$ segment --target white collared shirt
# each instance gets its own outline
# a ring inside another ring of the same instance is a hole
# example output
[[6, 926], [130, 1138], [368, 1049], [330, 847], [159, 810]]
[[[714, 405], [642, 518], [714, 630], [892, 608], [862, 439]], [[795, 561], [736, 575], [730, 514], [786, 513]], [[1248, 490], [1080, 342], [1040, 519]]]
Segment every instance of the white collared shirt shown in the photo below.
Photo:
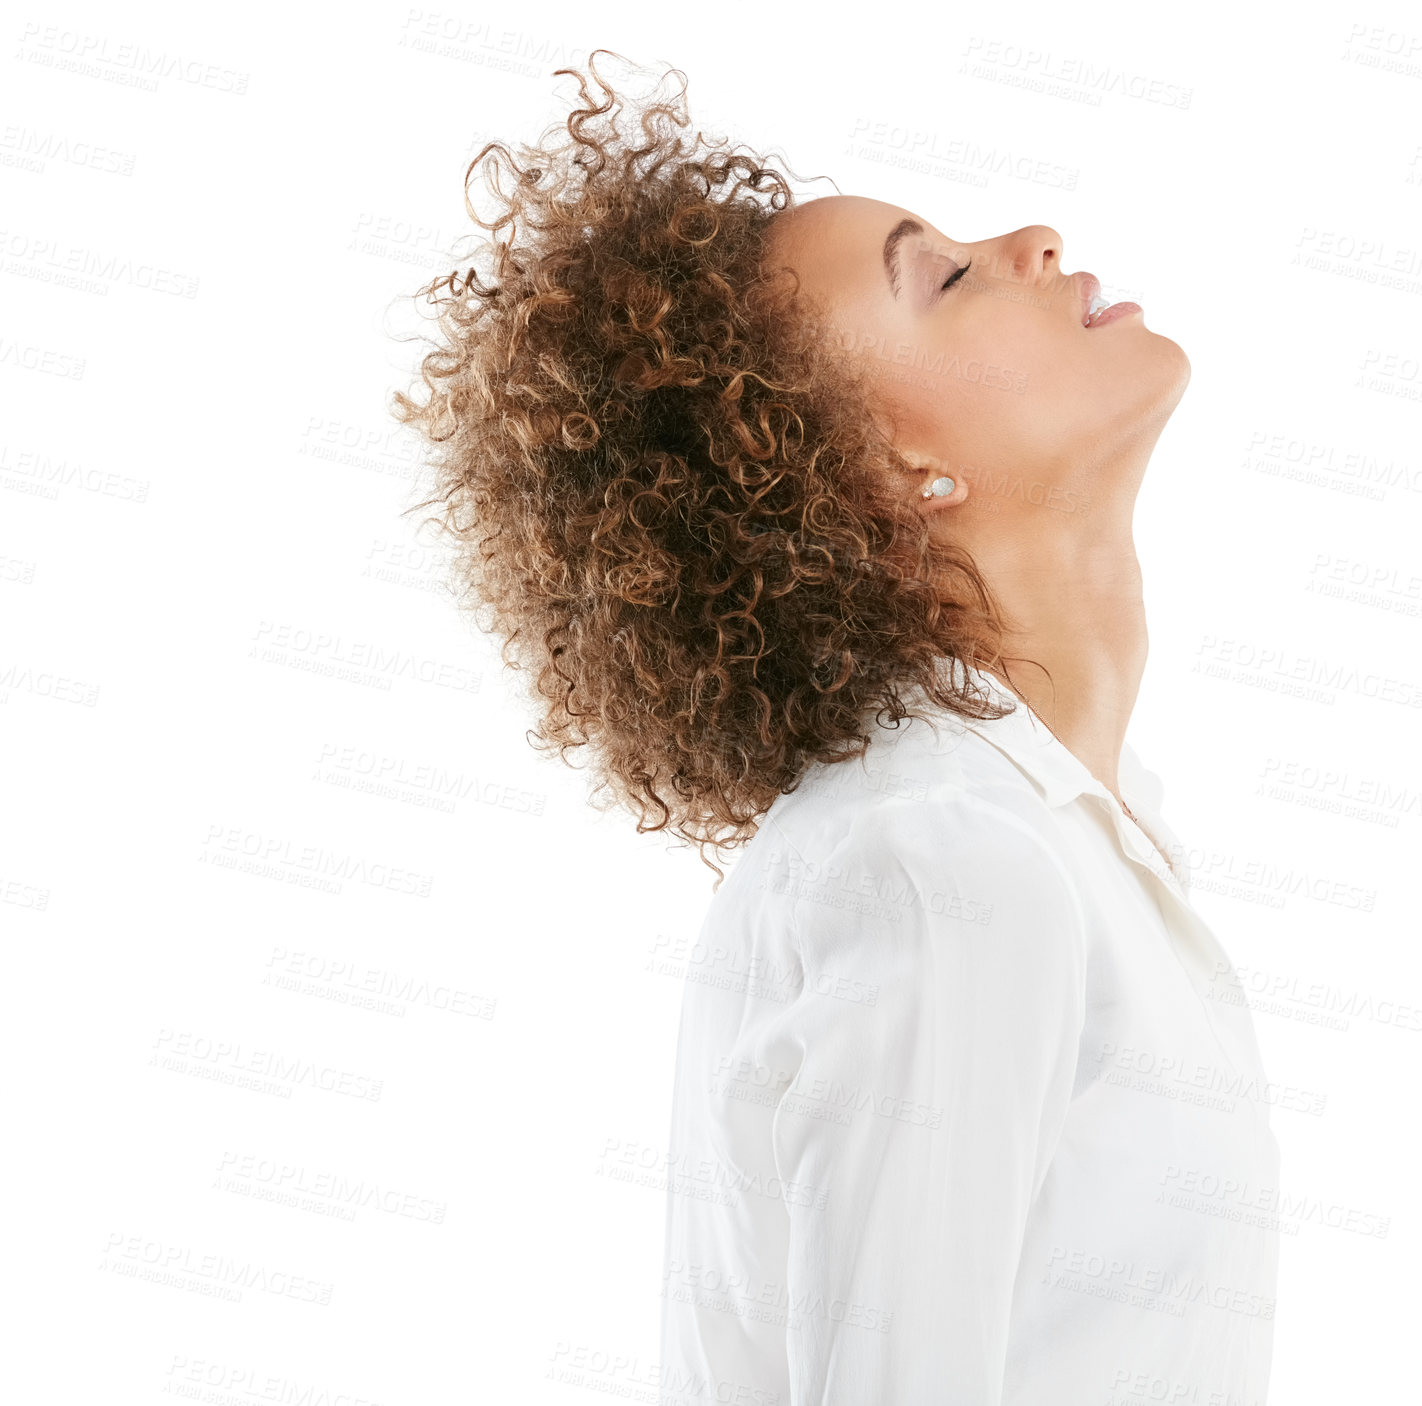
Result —
[[1228, 956], [1189, 900], [1179, 842], [1160, 817], [1161, 782], [1124, 746], [1118, 788], [1139, 824], [1022, 702], [982, 670], [969, 671], [981, 690], [1018, 708], [1002, 720], [971, 721], [943, 712], [877, 729], [864, 759], [811, 768], [796, 791], [779, 796], [715, 894], [687, 966], [676, 1059], [664, 1265], [659, 1402], [668, 1406], [1139, 1406], [1157, 1402], [1264, 1406], [1271, 1358], [1278, 1230], [1264, 1206], [1277, 1184], [1278, 1156], [1257, 1040]]

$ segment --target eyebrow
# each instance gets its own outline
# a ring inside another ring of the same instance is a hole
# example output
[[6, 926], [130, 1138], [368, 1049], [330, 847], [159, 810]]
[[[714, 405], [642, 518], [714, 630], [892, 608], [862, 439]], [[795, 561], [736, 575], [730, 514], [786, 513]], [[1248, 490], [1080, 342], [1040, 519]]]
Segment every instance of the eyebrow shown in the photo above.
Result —
[[903, 219], [891, 230], [886, 238], [883, 248], [883, 259], [886, 273], [894, 296], [897, 300], [900, 291], [898, 257], [899, 246], [906, 235], [923, 234], [923, 225], [912, 219]]

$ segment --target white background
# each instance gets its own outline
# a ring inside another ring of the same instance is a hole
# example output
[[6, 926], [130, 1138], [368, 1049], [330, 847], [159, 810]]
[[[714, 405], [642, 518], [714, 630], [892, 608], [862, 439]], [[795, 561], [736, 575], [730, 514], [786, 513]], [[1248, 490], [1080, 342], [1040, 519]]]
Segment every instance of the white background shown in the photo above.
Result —
[[1393, 1399], [1414, 1378], [1420, 1224], [1415, 1161], [1422, 985], [1413, 858], [1422, 839], [1422, 571], [1416, 546], [1422, 522], [1422, 16], [1402, 4], [1330, 14], [1216, 4], [1184, 13], [1118, 5], [727, 7], [340, 8], [264, 4], [18, 7], [0, 30], [0, 723], [5, 749], [0, 919], [6, 934], [7, 1399], [51, 1403], [289, 1400], [353, 1403], [654, 1401], [669, 1081], [684, 960], [711, 894], [696, 855], [586, 806], [585, 776], [531, 750], [521, 694], [439, 584], [442, 549], [405, 509], [421, 495], [418, 449], [387, 413], [418, 355], [410, 294], [464, 246], [463, 169], [485, 138], [531, 139], [564, 113], [573, 83], [551, 73], [599, 46], [686, 71], [699, 125], [787, 157], [795, 172], [913, 209], [963, 241], [1044, 222], [1065, 236], [1064, 267], [1090, 269], [1190, 354], [1193, 380], [1153, 459], [1137, 512], [1152, 648], [1130, 738], [1166, 785], [1165, 816], [1191, 847], [1195, 900], [1245, 975], [1269, 1072], [1323, 1112], [1275, 1111], [1286, 1176], [1272, 1402]]

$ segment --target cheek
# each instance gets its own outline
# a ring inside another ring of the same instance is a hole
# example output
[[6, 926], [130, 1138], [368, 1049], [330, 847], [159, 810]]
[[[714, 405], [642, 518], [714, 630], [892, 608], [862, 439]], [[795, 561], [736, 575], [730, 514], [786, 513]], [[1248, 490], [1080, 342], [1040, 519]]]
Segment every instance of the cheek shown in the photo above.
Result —
[[1073, 359], [1068, 333], [1073, 329], [1045, 319], [1044, 313], [1006, 301], [994, 304], [964, 335], [964, 344], [981, 362], [999, 369], [1001, 377], [1019, 386], [1040, 388], [1052, 384]]
[[1070, 349], [1031, 321], [1009, 315], [998, 315], [959, 325], [934, 348], [931, 398], [942, 418], [955, 423], [965, 435], [1010, 438], [1017, 431], [1028, 430], [1030, 422], [1039, 415], [1057, 417], [1072, 395]]
[[858, 360], [907, 433], [968, 457], [995, 447], [998, 452], [1034, 452], [1099, 415], [1103, 378], [1065, 323], [1045, 323], [1041, 311], [994, 301], [959, 319], [922, 329], [916, 339], [884, 340], [858, 348]]
[[1073, 326], [1059, 314], [1008, 304], [963, 336], [961, 352], [963, 373], [976, 376], [972, 389], [974, 407], [983, 418], [995, 417], [1000, 438], [1028, 443], [1056, 439], [1094, 421], [1119, 386], [1120, 376], [1103, 366], [1083, 339], [1091, 334]]
[[964, 315], [945, 321], [932, 347], [941, 369], [937, 377], [940, 395], [951, 402], [999, 406], [999, 410], [1020, 410], [1026, 399], [1049, 393], [1073, 358], [1069, 340], [1070, 328], [1048, 320], [1041, 310], [992, 297], [981, 297]]

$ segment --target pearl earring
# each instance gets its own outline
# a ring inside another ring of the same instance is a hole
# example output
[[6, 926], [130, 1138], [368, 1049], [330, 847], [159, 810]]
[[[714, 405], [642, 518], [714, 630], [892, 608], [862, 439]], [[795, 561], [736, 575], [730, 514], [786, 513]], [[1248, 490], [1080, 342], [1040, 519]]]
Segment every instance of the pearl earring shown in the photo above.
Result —
[[923, 489], [922, 496], [926, 499], [934, 496], [945, 497], [953, 493], [955, 486], [955, 481], [950, 477], [943, 476], [936, 479]]

